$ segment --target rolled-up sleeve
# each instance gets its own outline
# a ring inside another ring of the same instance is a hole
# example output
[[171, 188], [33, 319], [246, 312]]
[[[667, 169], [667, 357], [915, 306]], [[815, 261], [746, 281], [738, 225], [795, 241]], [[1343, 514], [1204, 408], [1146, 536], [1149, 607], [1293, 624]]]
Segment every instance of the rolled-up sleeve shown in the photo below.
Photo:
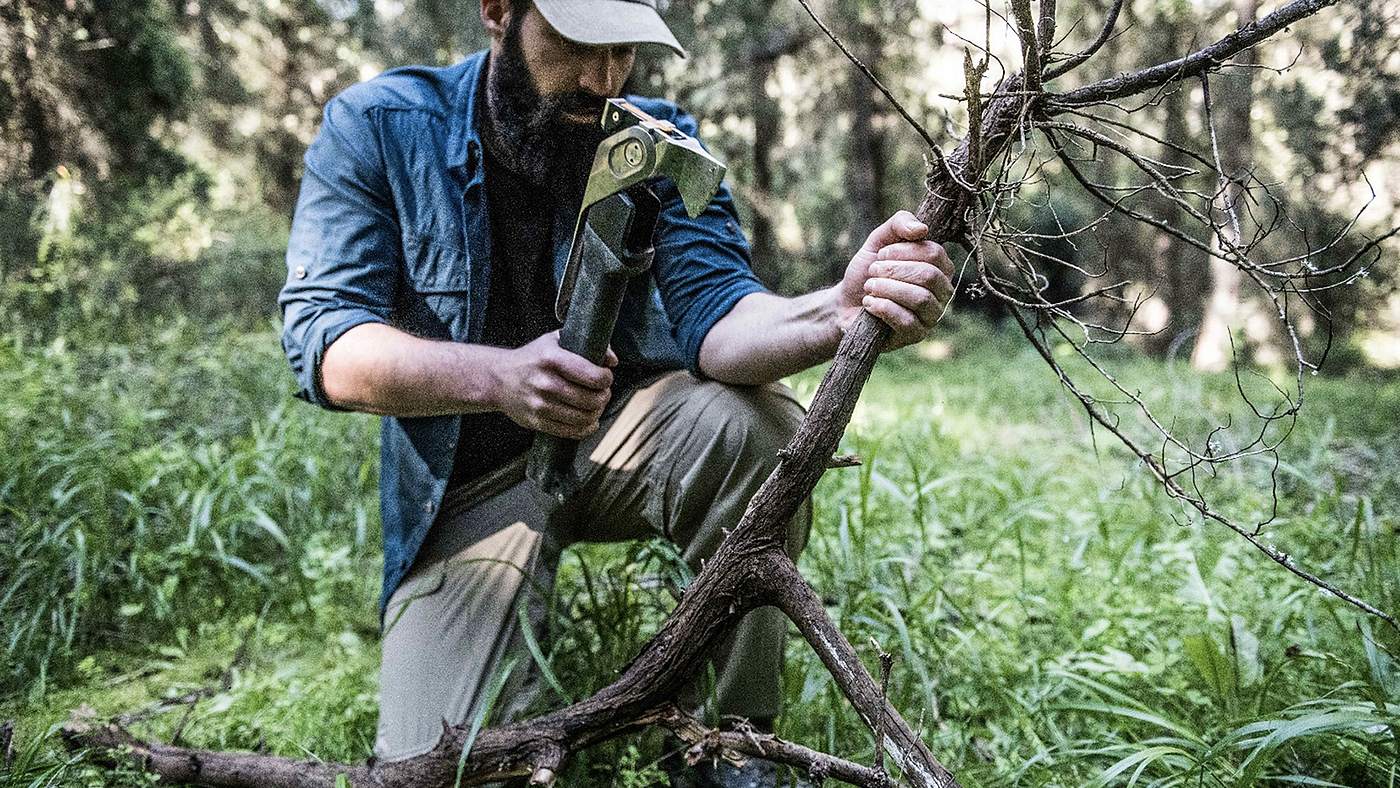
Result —
[[[740, 228], [730, 192], [723, 186], [701, 215], [693, 219], [688, 215], [677, 191], [670, 181], [664, 181], [657, 190], [663, 204], [656, 242], [655, 274], [666, 312], [672, 323], [672, 333], [691, 372], [703, 378], [699, 365], [699, 352], [706, 333], [746, 295], [767, 291], [752, 270], [749, 245]], [[696, 136], [697, 124], [689, 114], [680, 113], [671, 119], [679, 129], [692, 136]]]
[[279, 298], [283, 319], [282, 345], [298, 382], [297, 397], [334, 410], [321, 385], [321, 366], [326, 349], [350, 328], [368, 322], [388, 323], [401, 261], [400, 231], [383, 165], [381, 147], [369, 113], [341, 95], [327, 105], [320, 130], [305, 155], [305, 169], [287, 252], [288, 276]]

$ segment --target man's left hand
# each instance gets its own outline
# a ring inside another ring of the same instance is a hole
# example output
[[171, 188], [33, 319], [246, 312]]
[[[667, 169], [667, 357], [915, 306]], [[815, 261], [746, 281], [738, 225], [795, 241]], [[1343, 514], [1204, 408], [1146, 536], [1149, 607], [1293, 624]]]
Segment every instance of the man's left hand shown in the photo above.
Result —
[[872, 232], [849, 264], [839, 287], [840, 299], [838, 318], [842, 331], [848, 329], [863, 308], [890, 325], [893, 331], [886, 349], [898, 348], [923, 340], [936, 322], [940, 319], [953, 295], [951, 280], [953, 265], [942, 246], [926, 238], [930, 229], [908, 211], [899, 211]]

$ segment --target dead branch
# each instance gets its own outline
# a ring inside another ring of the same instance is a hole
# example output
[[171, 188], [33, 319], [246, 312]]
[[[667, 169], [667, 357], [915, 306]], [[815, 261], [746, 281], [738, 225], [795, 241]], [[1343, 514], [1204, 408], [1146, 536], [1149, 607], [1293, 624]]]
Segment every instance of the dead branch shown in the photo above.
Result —
[[884, 772], [825, 754], [779, 738], [773, 735], [752, 730], [723, 731], [709, 728], [678, 709], [671, 709], [660, 723], [689, 745], [684, 754], [685, 761], [691, 765], [707, 760], [723, 760], [734, 764], [741, 756], [758, 757], [800, 769], [815, 780], [831, 778], [857, 786], [888, 786], [894, 784]]
[[[339, 773], [358, 786], [475, 785], [512, 776], [532, 776], [537, 783], [549, 783], [572, 752], [649, 725], [688, 729], [676, 716], [674, 698], [743, 615], [757, 606], [775, 604], [790, 617], [907, 783], [922, 788], [949, 788], [959, 785], [891, 704], [783, 549], [784, 525], [808, 497], [826, 470], [890, 329], [868, 313], [862, 313], [846, 334], [800, 428], [738, 524], [692, 584], [662, 628], [613, 683], [587, 700], [524, 722], [480, 731], [464, 759], [467, 726], [446, 727], [434, 751], [406, 761], [353, 767], [261, 755], [201, 751], [136, 740], [117, 728], [70, 728], [68, 742], [113, 753], [125, 750], [148, 770], [176, 783], [282, 788], [331, 787]], [[1040, 91], [1041, 74], [1007, 76], [988, 94], [979, 90], [987, 59], [977, 68], [968, 55], [968, 100], [974, 121], [968, 135], [946, 158], [935, 149], [937, 164], [927, 175], [926, 195], [916, 214], [938, 242], [973, 240], [982, 287], [996, 287], [981, 260], [981, 237], [990, 225], [979, 202], [986, 193], [997, 199], [1014, 189], [1002, 181], [1005, 164], [986, 187], [985, 171], [1040, 119], [1151, 90], [1216, 69], [1234, 56], [1292, 24], [1334, 4], [1337, 0], [1297, 0], [1184, 58], [1057, 95]], [[1176, 474], [1141, 447], [1058, 364], [1039, 333], [1047, 323], [1059, 332], [1052, 308], [1027, 302], [1037, 321], [1033, 326], [1022, 309], [1011, 310], [1028, 340], [1089, 413], [1140, 458], [1169, 493], [1241, 535], [1289, 571], [1399, 628], [1395, 618], [1298, 567], [1292, 558], [1263, 541], [1257, 532], [1233, 522], [1180, 485]], [[888, 781], [881, 769], [869, 769], [769, 737], [705, 733], [700, 756], [728, 750], [772, 759], [869, 788], [883, 788]], [[1027, 64], [1039, 73], [1053, 36], [1053, 13], [1041, 22], [1042, 44], [1022, 48]], [[1112, 33], [1117, 3], [1096, 43], [1052, 73], [1062, 73], [1087, 58]], [[1026, 13], [1020, 13], [1022, 34], [1030, 40], [1037, 31]], [[1022, 272], [1035, 293], [1034, 273]]]
[[1123, 4], [1123, 0], [1114, 0], [1106, 17], [1099, 34], [1089, 46], [1069, 59], [1044, 73], [1042, 81], [1049, 81], [1065, 74], [1077, 67], [1091, 58], [1111, 37]]
[[1066, 108], [1103, 103], [1157, 89], [1167, 84], [1193, 78], [1211, 70], [1215, 70], [1241, 52], [1254, 46], [1293, 24], [1335, 4], [1339, 0], [1296, 0], [1263, 18], [1240, 28], [1207, 47], [1175, 60], [1135, 72], [1110, 78], [1069, 92], [1048, 96], [1046, 102], [1053, 112]]

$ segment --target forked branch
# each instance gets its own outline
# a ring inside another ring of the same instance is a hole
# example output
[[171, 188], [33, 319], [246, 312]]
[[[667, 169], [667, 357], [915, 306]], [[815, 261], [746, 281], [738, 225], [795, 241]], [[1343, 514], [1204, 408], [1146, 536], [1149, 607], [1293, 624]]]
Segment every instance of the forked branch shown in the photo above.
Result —
[[[719, 734], [699, 736], [676, 714], [674, 698], [748, 609], [777, 604], [792, 620], [901, 773], [902, 781], [920, 788], [944, 788], [958, 785], [883, 693], [783, 550], [784, 525], [811, 493], [828, 466], [890, 329], [881, 321], [863, 312], [847, 332], [796, 436], [730, 536], [704, 568], [662, 628], [615, 682], [587, 700], [524, 722], [479, 732], [464, 760], [465, 727], [446, 727], [437, 747], [421, 757], [389, 764], [345, 766], [255, 755], [190, 750], [125, 739], [110, 729], [73, 730], [73, 743], [112, 750], [128, 747], [146, 768], [174, 782], [197, 782], [211, 786], [332, 787], [337, 774], [345, 774], [355, 786], [451, 785], [460, 776], [461, 785], [475, 785], [521, 774], [547, 782], [571, 753], [651, 724], [691, 732], [702, 757], [726, 750], [756, 754], [868, 788], [883, 788], [886, 779], [881, 769], [868, 768], [774, 739]], [[1007, 77], [981, 103], [977, 129], [927, 175], [926, 195], [917, 213], [937, 242], [967, 241], [978, 221], [984, 173], [1039, 119], [1151, 90], [1216, 69], [1242, 51], [1337, 1], [1298, 0], [1186, 57], [1058, 95], [1040, 91], [1041, 75]], [[1038, 72], [1049, 57], [1054, 14], [1038, 28], [1045, 40], [1022, 51]], [[1117, 2], [1098, 40], [1085, 52], [1043, 75], [1053, 77], [1082, 62], [1111, 35]], [[1022, 31], [1029, 37], [1036, 32], [1028, 4], [1017, 0]], [[1358, 607], [1396, 624], [1389, 615], [1323, 584]], [[1169, 474], [1157, 474], [1170, 491], [1185, 493]], [[1145, 461], [1152, 460], [1124, 435], [1118, 435]], [[1316, 583], [1280, 554], [1274, 559]], [[1049, 316], [1056, 306], [1047, 302], [1039, 307]], [[983, 94], [971, 85], [968, 96]], [[1067, 374], [1048, 359], [1064, 380]]]

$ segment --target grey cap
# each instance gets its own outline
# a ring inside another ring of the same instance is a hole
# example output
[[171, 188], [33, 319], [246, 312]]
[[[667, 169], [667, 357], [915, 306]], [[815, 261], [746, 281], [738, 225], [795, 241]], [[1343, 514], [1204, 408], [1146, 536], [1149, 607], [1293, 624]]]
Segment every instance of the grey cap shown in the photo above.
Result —
[[654, 43], [664, 45], [683, 58], [687, 55], [658, 13], [657, 0], [534, 0], [536, 8], [550, 25], [563, 37], [587, 45]]

